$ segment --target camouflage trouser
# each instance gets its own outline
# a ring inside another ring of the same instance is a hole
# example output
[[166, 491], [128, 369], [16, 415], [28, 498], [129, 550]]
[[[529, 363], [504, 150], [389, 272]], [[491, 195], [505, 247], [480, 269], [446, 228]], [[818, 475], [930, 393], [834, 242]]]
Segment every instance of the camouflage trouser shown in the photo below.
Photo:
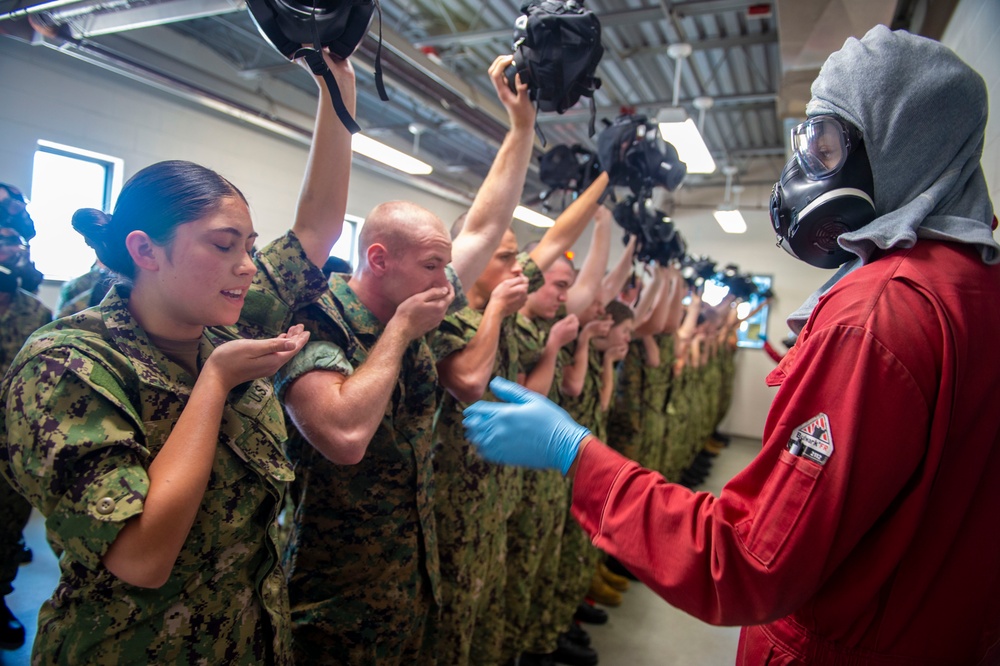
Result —
[[607, 422], [608, 435], [606, 444], [623, 455], [642, 464], [642, 419], [643, 409], [642, 400], [643, 396], [645, 368], [642, 361], [641, 342], [633, 341], [628, 355], [624, 360], [619, 375], [616, 389]]
[[[470, 488], [456, 481], [447, 486], [439, 485], [435, 508], [440, 564], [442, 611], [433, 621], [435, 644], [424, 646], [424, 651], [441, 665], [458, 666], [499, 662], [503, 633], [502, 624], [498, 621], [504, 604], [503, 593], [506, 574], [507, 527], [502, 502], [487, 503], [482, 501], [482, 488]], [[500, 473], [480, 480], [478, 485], [497, 484]]]
[[20, 560], [19, 556], [23, 546], [22, 532], [30, 517], [31, 505], [0, 476], [0, 597], [5, 596], [13, 590], [12, 583], [17, 573]]
[[667, 480], [673, 482], [679, 482], [682, 470], [690, 464], [689, 455], [689, 446], [687, 436], [690, 415], [689, 386], [686, 370], [679, 379], [675, 380], [667, 408], [667, 436], [664, 443], [663, 455], [658, 469]]
[[669, 375], [669, 368], [665, 373], [662, 368], [656, 368], [649, 372], [643, 395], [642, 406], [641, 457], [638, 462], [648, 469], [659, 470], [664, 453], [664, 444], [668, 425], [667, 420], [666, 408], [667, 394], [670, 388]]
[[[423, 651], [422, 646], [435, 644], [433, 635], [434, 623], [429, 621], [431, 614], [437, 612], [431, 593], [430, 582], [418, 572], [413, 580], [399, 582], [392, 592], [355, 588], [350, 595], [311, 604], [293, 604], [292, 627], [294, 658], [296, 663], [356, 666], [424, 666], [435, 663]], [[379, 566], [379, 562], [372, 562], [372, 566]]]
[[[555, 605], [554, 618], [559, 631], [566, 631], [572, 621], [577, 607], [584, 599], [590, 587], [601, 553], [591, 542], [589, 537], [572, 516], [565, 506], [566, 521], [563, 533], [559, 562], [559, 571], [555, 593]], [[568, 506], [572, 499], [572, 484], [567, 482]]]
[[[566, 483], [558, 472], [525, 470], [522, 500], [508, 524], [507, 584], [505, 590], [503, 662], [525, 651], [549, 652], [555, 650], [554, 639], [549, 637], [554, 624], [551, 616], [553, 588], [558, 571], [559, 551], [567, 504]], [[551, 647], [541, 647], [551, 641]]]

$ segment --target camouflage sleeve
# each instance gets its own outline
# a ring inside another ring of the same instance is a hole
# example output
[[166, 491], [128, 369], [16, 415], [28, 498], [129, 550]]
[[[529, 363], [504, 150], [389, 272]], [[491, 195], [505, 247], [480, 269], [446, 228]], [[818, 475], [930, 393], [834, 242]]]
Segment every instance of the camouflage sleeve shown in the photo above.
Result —
[[437, 361], [445, 358], [455, 352], [465, 348], [475, 335], [476, 331], [465, 325], [460, 318], [460, 313], [454, 313], [446, 316], [436, 330], [432, 332], [428, 338], [431, 351]]
[[468, 301], [461, 283], [451, 264], [445, 268], [447, 277], [454, 290], [455, 296], [453, 301], [449, 307], [448, 313], [452, 315], [468, 305]]
[[47, 518], [47, 528], [68, 555], [90, 569], [95, 569], [127, 519], [142, 512], [149, 481], [143, 462], [148, 456], [130, 419], [77, 370], [83, 365], [73, 352], [63, 349], [52, 349], [29, 360], [11, 380], [5, 399], [9, 472], [19, 489]]
[[239, 326], [244, 337], [272, 337], [285, 331], [290, 324], [294, 312], [318, 299], [327, 288], [327, 281], [320, 268], [310, 262], [294, 232], [289, 230], [286, 234], [270, 243], [255, 254], [255, 263], [258, 269], [244, 305]]
[[532, 293], [544, 286], [544, 275], [541, 269], [534, 261], [527, 252], [522, 252], [517, 256], [517, 261], [521, 267], [524, 276], [528, 278], [529, 282], [528, 287], [528, 292]]
[[92, 288], [81, 293], [71, 300], [61, 300], [57, 306], [57, 314], [56, 318], [61, 318], [75, 314], [87, 308], [92, 294]]
[[297, 379], [308, 372], [315, 370], [322, 370], [335, 371], [350, 376], [353, 372], [353, 368], [342, 349], [332, 342], [321, 341], [307, 343], [305, 347], [290, 361], [282, 367], [274, 377], [274, 385], [276, 393], [279, 399], [283, 400], [285, 390]]

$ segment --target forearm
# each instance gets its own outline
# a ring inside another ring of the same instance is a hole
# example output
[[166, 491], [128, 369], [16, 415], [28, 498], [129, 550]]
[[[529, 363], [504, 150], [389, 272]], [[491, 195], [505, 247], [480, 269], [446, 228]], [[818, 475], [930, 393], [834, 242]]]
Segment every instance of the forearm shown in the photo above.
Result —
[[[322, 266], [342, 231], [346, 212], [352, 156], [351, 135], [337, 116], [333, 108], [329, 92], [325, 84], [321, 84], [313, 137], [298, 202], [293, 229], [298, 237], [310, 261], [317, 266]], [[351, 115], [355, 115], [355, 93], [353, 85], [340, 85], [345, 105]]]
[[544, 396], [549, 394], [553, 382], [558, 354], [558, 349], [552, 349], [546, 346], [542, 354], [533, 369], [527, 373], [523, 385], [527, 388], [536, 392]]
[[590, 337], [586, 333], [581, 333], [577, 341], [577, 345], [573, 355], [573, 364], [563, 369], [561, 388], [566, 395], [574, 397], [580, 395], [583, 389], [588, 368], [588, 358]]
[[520, 200], [532, 152], [534, 135], [531, 127], [514, 127], [507, 134], [493, 163], [468, 212], [461, 232], [453, 243], [452, 264], [455, 271], [463, 285], [471, 285], [481, 274], [504, 233], [510, 226], [514, 209]]
[[207, 373], [203, 373], [195, 384], [188, 402], [170, 435], [148, 468], [149, 486], [143, 506], [143, 512], [126, 523], [104, 556], [103, 563], [112, 574], [129, 584], [146, 588], [158, 588], [165, 584], [195, 520], [206, 489], [215, 457], [224, 405], [228, 390]]
[[683, 320], [678, 330], [678, 336], [684, 339], [688, 339], [694, 335], [701, 308], [701, 298], [699, 293], [692, 293], [690, 302], [685, 310]]
[[319, 452], [336, 464], [355, 464], [363, 458], [370, 442], [381, 422], [400, 375], [402, 358], [410, 339], [394, 328], [391, 320], [366, 360], [348, 378], [336, 372], [320, 371], [306, 373], [294, 381], [285, 392], [285, 403], [292, 421], [300, 432]]
[[637, 329], [652, 320], [656, 305], [660, 303], [662, 299], [665, 286], [665, 281], [660, 273], [657, 272], [649, 288], [643, 291], [635, 308], [635, 320]]
[[610, 222], [606, 221], [599, 223], [595, 223], [591, 244], [577, 277], [569, 291], [567, 297], [566, 310], [571, 314], [578, 314], [584, 311], [593, 301], [597, 296], [602, 278], [606, 267], [610, 249], [611, 233]]
[[601, 410], [605, 412], [609, 411], [611, 400], [615, 386], [615, 381], [614, 362], [606, 358], [602, 363], [601, 384], [599, 397]]
[[[546, 233], [531, 253], [531, 257], [544, 271], [560, 256], [565, 253], [580, 236], [599, 208], [598, 201], [608, 186], [608, 175], [602, 172], [587, 189], [583, 192], [559, 215], [554, 224]], [[606, 238], [603, 242], [603, 251], [594, 246], [598, 241], [598, 232], [595, 227], [594, 242], [588, 254], [604, 251], [603, 261], [599, 256], [597, 260], [600, 265], [597, 271], [602, 274], [606, 265], [610, 241], [610, 220], [598, 225], [607, 229]]]
[[661, 362], [660, 349], [655, 338], [651, 335], [646, 335], [641, 338], [645, 355], [646, 363], [647, 367], [658, 368]]
[[471, 403], [483, 396], [491, 378], [498, 347], [503, 316], [495, 309], [488, 306], [476, 334], [464, 349], [454, 352], [438, 363], [439, 382], [460, 402]]
[[632, 269], [633, 265], [632, 257], [636, 240], [634, 236], [630, 238], [630, 240], [623, 253], [614, 267], [603, 278], [601, 282], [599, 296], [603, 305], [607, 305], [620, 293], [624, 286]]

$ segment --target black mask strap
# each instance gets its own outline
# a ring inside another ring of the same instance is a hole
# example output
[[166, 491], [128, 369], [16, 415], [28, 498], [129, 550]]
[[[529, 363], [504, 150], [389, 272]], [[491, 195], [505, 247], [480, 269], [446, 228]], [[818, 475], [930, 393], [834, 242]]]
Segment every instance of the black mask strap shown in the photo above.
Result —
[[382, 14], [379, 0], [374, 0], [375, 7], [378, 13], [379, 23], [379, 41], [376, 52], [374, 64], [374, 74], [376, 86], [379, 96], [382, 101], [389, 101], [385, 88], [383, 80], [383, 73], [381, 65], [382, 35]]
[[294, 53], [292, 58], [304, 57], [314, 75], [321, 76], [329, 90], [333, 107], [338, 117], [351, 134], [359, 133], [361, 129], [348, 110], [345, 105], [338, 85], [321, 52], [322, 46], [320, 40], [318, 25], [315, 16], [316, 7], [314, 5], [312, 18], [313, 48], [301, 48]]

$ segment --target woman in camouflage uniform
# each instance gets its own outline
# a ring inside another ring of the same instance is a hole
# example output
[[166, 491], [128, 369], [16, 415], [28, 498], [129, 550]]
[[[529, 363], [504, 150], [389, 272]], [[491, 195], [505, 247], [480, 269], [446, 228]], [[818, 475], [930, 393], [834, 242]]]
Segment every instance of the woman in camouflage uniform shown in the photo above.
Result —
[[[281, 411], [268, 378], [309, 338], [298, 326], [281, 333], [295, 309], [318, 297], [327, 287], [320, 267], [342, 228], [350, 163], [350, 135], [339, 124], [323, 92], [307, 177], [293, 229], [250, 259], [255, 234], [244, 195], [217, 173], [187, 162], [164, 162], [140, 171], [126, 185], [97, 245], [101, 261], [131, 283], [116, 285], [100, 305], [47, 326], [30, 337], [0, 388], [0, 471], [45, 515], [48, 539], [61, 553], [59, 586], [40, 611], [33, 663], [178, 663], [232, 664], [291, 663], [287, 589], [279, 555], [276, 519], [286, 482], [295, 476], [281, 448], [286, 435]], [[353, 104], [353, 73], [347, 63], [331, 63], [350, 108]]]

